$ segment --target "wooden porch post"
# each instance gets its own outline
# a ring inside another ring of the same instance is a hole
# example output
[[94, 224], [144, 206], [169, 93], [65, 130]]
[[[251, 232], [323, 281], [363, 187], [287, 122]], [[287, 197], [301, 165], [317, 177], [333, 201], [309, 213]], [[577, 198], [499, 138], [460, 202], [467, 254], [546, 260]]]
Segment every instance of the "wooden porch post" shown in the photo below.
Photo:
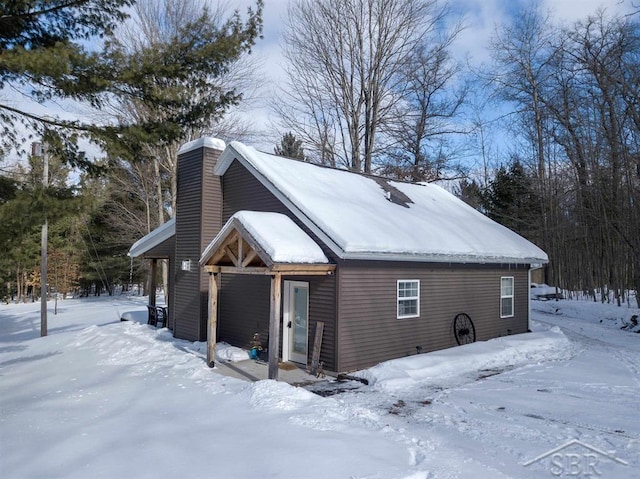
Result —
[[149, 299], [149, 305], [156, 307], [156, 292], [157, 286], [156, 282], [157, 270], [157, 259], [153, 258], [151, 262], [150, 284]]
[[209, 272], [209, 286], [208, 309], [207, 338], [207, 365], [212, 369], [215, 365], [215, 358], [217, 319], [218, 291], [217, 273]]
[[281, 291], [282, 285], [280, 273], [274, 273], [271, 278], [270, 311], [269, 336], [268, 355], [269, 360], [268, 371], [268, 378], [278, 380], [279, 349], [280, 327], [281, 297]]

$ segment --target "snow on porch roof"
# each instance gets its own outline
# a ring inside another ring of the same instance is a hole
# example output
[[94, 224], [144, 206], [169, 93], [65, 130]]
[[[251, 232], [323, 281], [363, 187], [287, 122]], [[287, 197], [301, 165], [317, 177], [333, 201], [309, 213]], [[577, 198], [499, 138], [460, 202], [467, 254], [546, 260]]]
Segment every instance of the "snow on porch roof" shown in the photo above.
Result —
[[204, 265], [215, 253], [235, 227], [240, 224], [259, 246], [269, 257], [272, 263], [307, 264], [325, 264], [329, 261], [318, 245], [298, 226], [287, 216], [279, 213], [250, 211], [238, 211], [228, 220], [219, 233], [203, 252], [199, 264]]
[[129, 257], [137, 257], [145, 253], [170, 238], [175, 234], [175, 219], [172, 218], [140, 239], [132, 245], [128, 253]]
[[389, 180], [321, 166], [260, 152], [239, 142], [231, 142], [220, 158], [213, 172], [222, 176], [234, 160], [238, 161], [295, 214], [297, 218], [326, 244], [339, 258], [385, 260], [474, 263], [546, 263], [548, 259], [545, 252], [524, 238], [490, 219], [435, 184], [413, 184]]

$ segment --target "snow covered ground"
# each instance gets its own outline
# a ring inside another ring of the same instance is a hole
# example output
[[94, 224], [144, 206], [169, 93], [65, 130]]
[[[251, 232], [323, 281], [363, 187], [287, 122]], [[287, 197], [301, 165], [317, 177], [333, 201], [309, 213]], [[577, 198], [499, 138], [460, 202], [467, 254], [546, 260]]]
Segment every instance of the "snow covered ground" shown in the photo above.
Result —
[[[174, 340], [169, 331], [144, 325], [144, 298], [90, 298], [60, 301], [57, 316], [49, 311], [49, 337], [39, 338], [39, 304], [0, 305], [0, 478], [443, 478], [638, 477], [640, 464], [640, 337], [629, 324], [637, 309], [573, 301], [533, 302], [532, 334], [513, 336], [438, 352], [391, 361], [356, 374], [369, 379], [369, 387], [356, 382], [344, 384], [343, 393], [325, 397], [274, 380], [251, 383], [224, 376], [204, 365], [203, 344]], [[329, 394], [336, 391], [332, 384], [323, 384]], [[135, 321], [120, 322], [123, 313]], [[222, 352], [232, 359], [234, 350]]]

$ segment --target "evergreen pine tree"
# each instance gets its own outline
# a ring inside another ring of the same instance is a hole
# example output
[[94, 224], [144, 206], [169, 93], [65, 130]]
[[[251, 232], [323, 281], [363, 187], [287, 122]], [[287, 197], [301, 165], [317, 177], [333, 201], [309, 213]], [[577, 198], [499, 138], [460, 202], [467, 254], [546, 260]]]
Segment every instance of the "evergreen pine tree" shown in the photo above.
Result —
[[302, 141], [297, 139], [292, 132], [289, 132], [284, 134], [280, 142], [280, 145], [275, 145], [274, 151], [276, 155], [296, 159], [305, 160], [304, 150], [302, 146]]
[[532, 237], [532, 227], [537, 223], [532, 219], [539, 212], [537, 197], [530, 178], [528, 177], [522, 164], [518, 159], [514, 159], [509, 167], [501, 166], [496, 173], [495, 177], [490, 183], [484, 198], [484, 206], [487, 214], [490, 218], [528, 238]]
[[[82, 0], [71, 2], [63, 2], [59, 0], [40, 0], [36, 2], [29, 0], [0, 0], [0, 88], [12, 87], [39, 102], [68, 98], [95, 104], [107, 87], [105, 61], [98, 53], [88, 51], [85, 46], [91, 39], [104, 37], [126, 18], [125, 10], [134, 0]], [[0, 101], [0, 123], [4, 128], [0, 147], [20, 146], [21, 139], [16, 127], [20, 122], [42, 134], [45, 125], [54, 130], [62, 126], [72, 128], [62, 135], [67, 152], [72, 155], [67, 157], [81, 161], [82, 157], [74, 146], [76, 137], [70, 132], [79, 127], [78, 123], [45, 117], [19, 109], [14, 102]]]
[[[46, 217], [50, 227], [49, 244], [57, 241], [56, 234], [66, 234], [67, 230], [59, 224], [78, 212], [79, 199], [74, 189], [67, 185], [70, 168], [58, 157], [49, 153], [49, 183], [46, 188], [42, 183], [44, 161], [42, 156], [30, 156], [26, 165], [18, 165], [8, 174], [7, 182], [13, 182], [11, 197], [5, 202], [0, 201], [0, 222], [3, 226], [0, 230], [0, 239], [5, 250], [0, 261], [0, 276], [3, 281], [15, 284], [21, 282], [16, 278], [30, 275], [32, 288], [39, 289], [39, 283], [41, 227]], [[15, 288], [24, 291], [23, 285]]]
[[483, 192], [478, 183], [474, 180], [462, 179], [460, 182], [456, 192], [456, 195], [466, 203], [471, 206], [476, 210], [483, 211]]

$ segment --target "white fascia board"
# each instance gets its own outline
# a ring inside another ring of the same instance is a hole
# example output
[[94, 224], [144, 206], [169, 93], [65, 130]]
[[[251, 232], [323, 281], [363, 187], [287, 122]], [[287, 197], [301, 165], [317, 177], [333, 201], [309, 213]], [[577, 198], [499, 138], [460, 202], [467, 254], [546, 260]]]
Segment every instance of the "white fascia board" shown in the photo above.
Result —
[[[226, 146], [223, 152], [218, 159], [215, 166], [213, 171], [215, 175], [222, 176], [227, 170], [235, 158], [245, 158], [233, 147], [232, 143]], [[247, 162], [243, 162], [244, 165]]]
[[225, 149], [226, 145], [224, 141], [220, 139], [211, 137], [202, 137], [193, 141], [183, 144], [178, 151], [178, 155], [194, 150], [205, 147], [221, 151]]

